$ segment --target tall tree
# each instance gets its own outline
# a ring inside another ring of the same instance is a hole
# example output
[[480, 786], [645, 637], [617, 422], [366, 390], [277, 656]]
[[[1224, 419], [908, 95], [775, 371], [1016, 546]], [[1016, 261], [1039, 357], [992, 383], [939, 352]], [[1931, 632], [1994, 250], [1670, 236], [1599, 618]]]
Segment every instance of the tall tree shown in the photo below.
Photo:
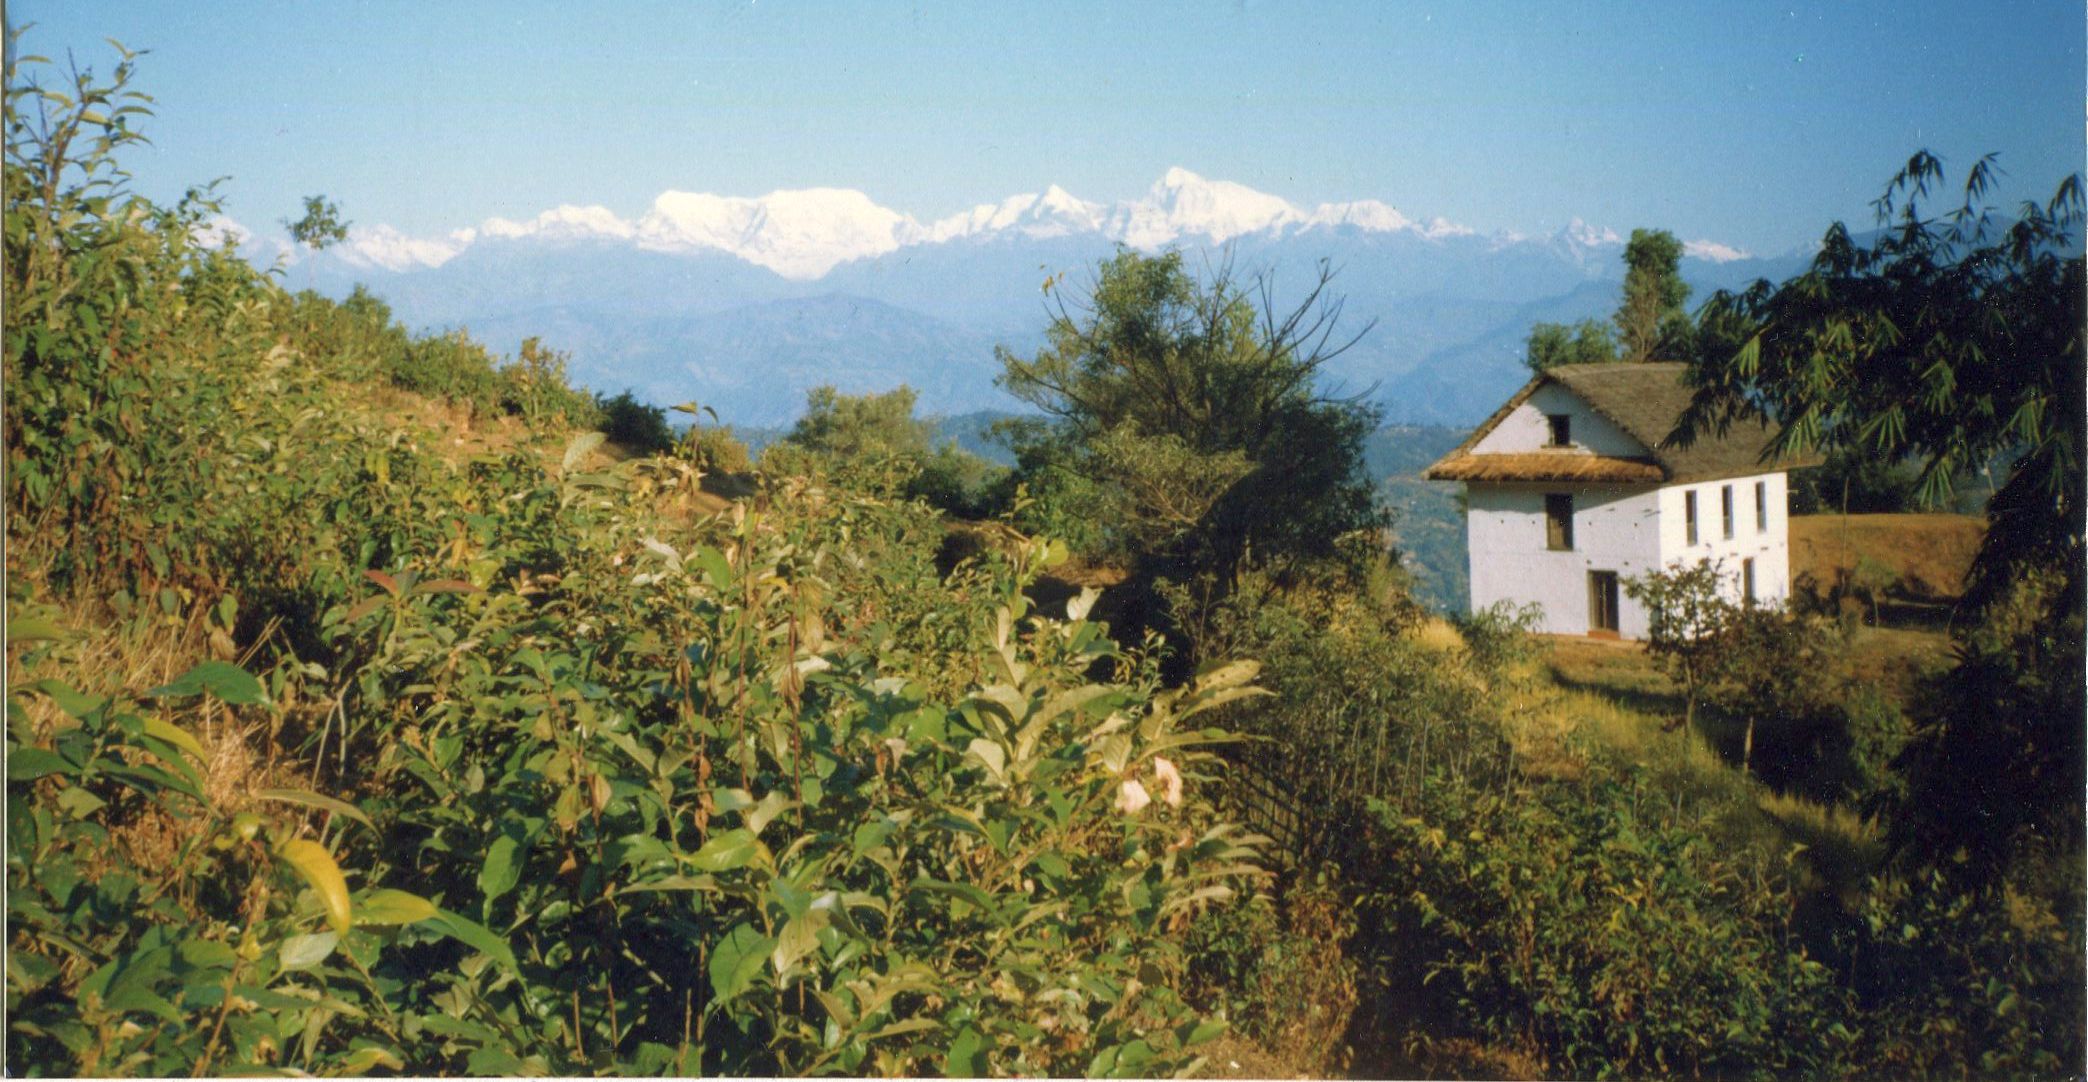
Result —
[[2068, 177], [2046, 204], [2025, 203], [2012, 222], [2000, 223], [1984, 202], [1996, 178], [1991, 155], [1970, 169], [1959, 205], [1938, 219], [1924, 215], [1925, 199], [1944, 178], [1941, 161], [1925, 151], [1913, 156], [1876, 203], [1880, 234], [1864, 244], [1837, 222], [1807, 272], [1776, 287], [1762, 280], [1738, 294], [1721, 292], [1705, 305], [1706, 344], [1692, 373], [1697, 393], [1670, 440], [1683, 444], [1760, 408], [1779, 426], [1768, 453], [1847, 449], [1919, 463], [1916, 494], [1931, 506], [1948, 501], [1954, 479], [2000, 456], [2011, 465], [1988, 505], [1986, 536], [1968, 577], [1958, 665], [1932, 698], [1918, 738], [1897, 764], [1909, 781], [1909, 798], [1898, 807], [1897, 842], [1903, 853], [1933, 855], [1949, 870], [1990, 876], [2023, 847], [2057, 839], [2079, 845], [2082, 778], [2082, 447], [2084, 432], [2084, 275], [2078, 233], [2084, 217], [2080, 177]]
[[1107, 493], [1115, 532], [1129, 540], [1136, 556], [1164, 577], [1213, 576], [1221, 590], [1246, 563], [1282, 564], [1331, 554], [1340, 535], [1384, 524], [1363, 460], [1362, 442], [1377, 425], [1378, 411], [1357, 399], [1324, 395], [1316, 383], [1324, 366], [1362, 337], [1338, 333], [1342, 303], [1327, 293], [1334, 274], [1325, 263], [1296, 304], [1277, 304], [1275, 282], [1266, 274], [1242, 285], [1226, 263], [1200, 281], [1185, 269], [1180, 252], [1148, 257], [1126, 249], [1102, 264], [1091, 295], [1084, 303], [1058, 296], [1045, 347], [1029, 359], [1001, 349], [1002, 387], [1051, 416], [1051, 436]]
[[304, 197], [305, 214], [297, 221], [283, 223], [295, 241], [317, 251], [347, 239], [350, 222], [341, 221], [339, 207], [321, 194]]
[[1684, 246], [1666, 230], [1634, 229], [1623, 253], [1626, 267], [1621, 304], [1613, 318], [1620, 334], [1620, 361], [1644, 362], [1662, 359], [1681, 359], [1677, 349], [1685, 344], [1688, 322], [1684, 306], [1691, 289], [1680, 277], [1679, 262]]
[[1525, 364], [1539, 374], [1558, 365], [1686, 359], [1693, 352], [1694, 327], [1684, 307], [1691, 290], [1678, 272], [1683, 245], [1668, 231], [1635, 229], [1623, 252], [1626, 269], [1621, 301], [1608, 326], [1597, 320], [1585, 320], [1577, 324], [1535, 323], [1527, 342]]

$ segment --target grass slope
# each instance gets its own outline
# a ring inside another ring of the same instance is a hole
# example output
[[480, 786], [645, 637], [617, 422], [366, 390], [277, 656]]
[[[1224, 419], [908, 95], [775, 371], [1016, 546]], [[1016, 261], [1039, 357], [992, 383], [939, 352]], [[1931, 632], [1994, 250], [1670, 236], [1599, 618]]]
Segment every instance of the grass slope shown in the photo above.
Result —
[[1960, 596], [1965, 575], [1986, 532], [1983, 517], [1954, 514], [1795, 515], [1789, 523], [1793, 587], [1825, 596], [1836, 584], [1851, 580], [1860, 562], [1871, 560], [1890, 569], [1895, 583], [1887, 592], [1914, 601], [1948, 601]]

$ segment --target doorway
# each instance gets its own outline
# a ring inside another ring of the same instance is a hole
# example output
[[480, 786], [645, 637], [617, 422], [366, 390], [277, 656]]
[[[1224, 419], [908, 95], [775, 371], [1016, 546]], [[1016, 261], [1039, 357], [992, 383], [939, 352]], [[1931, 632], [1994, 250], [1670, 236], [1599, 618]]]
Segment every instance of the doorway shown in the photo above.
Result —
[[1619, 637], [1619, 581], [1616, 571], [1589, 571], [1588, 576], [1589, 602], [1589, 635], [1602, 637]]

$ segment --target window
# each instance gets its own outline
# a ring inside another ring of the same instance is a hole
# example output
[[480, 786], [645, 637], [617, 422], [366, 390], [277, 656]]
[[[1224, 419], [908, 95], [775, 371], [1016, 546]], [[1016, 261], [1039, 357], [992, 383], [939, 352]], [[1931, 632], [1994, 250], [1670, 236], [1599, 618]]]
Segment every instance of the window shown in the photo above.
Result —
[[1573, 550], [1573, 497], [1569, 494], [1546, 494], [1545, 499], [1545, 508], [1547, 523], [1547, 547], [1552, 550]]
[[1731, 485], [1724, 485], [1722, 489], [1722, 521], [1723, 537], [1729, 540], [1735, 537], [1735, 518], [1733, 489]]
[[1566, 447], [1571, 445], [1571, 417], [1567, 414], [1546, 414], [1549, 427], [1550, 439], [1548, 446], [1555, 447]]
[[1755, 486], [1755, 512], [1757, 523], [1757, 533], [1767, 533], [1767, 506], [1766, 481], [1756, 481]]
[[1697, 495], [1695, 491], [1687, 491], [1684, 495], [1684, 502], [1686, 537], [1686, 545], [1695, 546], [1699, 541], [1697, 506]]
[[1757, 597], [1756, 591], [1755, 562], [1754, 558], [1747, 558], [1742, 561], [1743, 596], [1746, 602], [1753, 603]]

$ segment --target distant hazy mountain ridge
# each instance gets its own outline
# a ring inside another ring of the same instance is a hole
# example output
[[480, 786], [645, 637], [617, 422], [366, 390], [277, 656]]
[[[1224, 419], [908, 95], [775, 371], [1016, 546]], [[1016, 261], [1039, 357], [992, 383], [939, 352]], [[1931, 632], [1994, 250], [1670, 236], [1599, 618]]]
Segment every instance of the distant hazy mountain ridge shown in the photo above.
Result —
[[[222, 219], [211, 227], [262, 256], [282, 255], [288, 285], [340, 295], [360, 281], [388, 300], [409, 326], [464, 326], [498, 349], [511, 351], [528, 334], [572, 354], [574, 377], [599, 390], [633, 389], [656, 402], [698, 399], [743, 424], [783, 424], [801, 408], [805, 389], [828, 381], [853, 392], [914, 385], [925, 411], [957, 413], [1012, 405], [994, 386], [993, 345], [1033, 350], [1047, 321], [1041, 284], [1058, 275], [1065, 295], [1079, 297], [1096, 262], [1122, 245], [1149, 251], [1177, 247], [1217, 261], [1222, 246], [1242, 272], [1274, 271], [1279, 296], [1308, 284], [1322, 258], [1335, 266], [1350, 326], [1376, 319], [1376, 330], [1326, 372], [1347, 393], [1370, 390], [1394, 421], [1468, 424], [1485, 415], [1521, 378], [1522, 343], [1532, 321], [1601, 317], [1614, 308], [1623, 240], [1617, 231], [1577, 221], [1550, 235], [1484, 234], [1441, 218], [1420, 219], [1378, 199], [1300, 206], [1278, 196], [1175, 168], [1137, 199], [1102, 205], [1053, 186], [926, 222], [845, 188], [806, 188], [750, 198], [668, 190], [635, 219], [601, 206], [559, 206], [523, 221], [495, 218], [439, 236], [412, 237], [386, 226], [356, 227], [346, 242], [313, 256]], [[1787, 274], [1801, 258], [1757, 259], [1713, 241], [1694, 241], [1683, 271], [1701, 290]]]

